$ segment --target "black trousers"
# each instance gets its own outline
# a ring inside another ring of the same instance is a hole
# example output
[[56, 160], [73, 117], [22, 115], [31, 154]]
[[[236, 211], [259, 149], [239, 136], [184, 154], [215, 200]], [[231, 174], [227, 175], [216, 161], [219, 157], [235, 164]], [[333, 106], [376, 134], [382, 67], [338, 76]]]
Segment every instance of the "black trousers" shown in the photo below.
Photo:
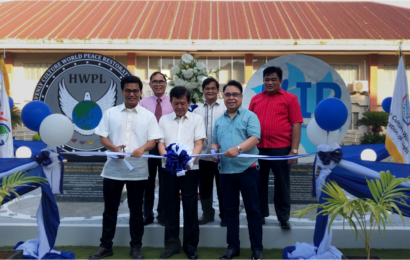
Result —
[[[159, 174], [161, 166], [161, 159], [148, 158], [148, 166], [149, 174], [144, 191], [144, 206], [143, 210], [145, 218], [150, 219], [154, 219], [154, 214], [153, 210], [155, 197], [155, 182], [158, 170], [159, 186], [159, 190], [160, 192], [160, 187], [162, 175]], [[160, 195], [159, 197], [157, 209], [158, 214], [157, 218], [161, 218], [161, 208], [162, 200]], [[149, 151], [149, 154], [159, 155], [158, 146], [157, 144], [153, 149]]]
[[112, 241], [115, 235], [117, 220], [117, 216], [121, 195], [124, 186], [126, 184], [128, 200], [128, 205], [130, 212], [129, 227], [131, 239], [130, 246], [133, 248], [141, 248], [142, 244], [142, 238], [144, 233], [144, 229], [142, 213], [143, 193], [143, 188], [146, 182], [145, 180], [141, 181], [123, 181], [104, 178], [103, 183], [104, 210], [103, 217], [103, 225], [102, 236], [100, 240], [100, 246], [106, 248], [112, 248], [113, 243]]
[[180, 199], [179, 192], [181, 190], [184, 222], [183, 239], [183, 249], [187, 254], [196, 251], [199, 240], [198, 209], [198, 200], [197, 196], [198, 192], [198, 171], [187, 171], [185, 176], [177, 177], [173, 176], [163, 168], [162, 186], [161, 186], [163, 198], [163, 208], [165, 227], [165, 235], [164, 239], [165, 249], [175, 251], [180, 250], [181, 242], [179, 237], [180, 227]]
[[[272, 170], [274, 177], [274, 203], [275, 209], [279, 222], [285, 222], [289, 220], [290, 212], [290, 166], [286, 160], [259, 160], [261, 180], [260, 199], [260, 205], [262, 217], [265, 217], [269, 216], [268, 198], [269, 171]], [[279, 148], [258, 148], [260, 155], [278, 156], [289, 155], [292, 147]]]
[[260, 179], [259, 172], [256, 167], [252, 167], [241, 173], [233, 174], [220, 174], [220, 184], [224, 208], [225, 210], [225, 220], [227, 227], [227, 239], [228, 249], [237, 250], [240, 248], [239, 228], [239, 216], [240, 194], [242, 194], [248, 225], [249, 237], [251, 244], [251, 249], [259, 251], [263, 250], [262, 239], [262, 218], [259, 207], [259, 195]]
[[219, 184], [219, 175], [218, 164], [211, 161], [199, 160], [199, 190], [201, 201], [202, 208], [203, 212], [203, 216], [207, 218], [214, 218], [215, 212], [212, 206], [213, 200], [213, 189], [214, 177], [216, 183], [219, 206], [220, 217], [222, 221], [224, 214], [224, 209], [223, 209], [221, 196]]

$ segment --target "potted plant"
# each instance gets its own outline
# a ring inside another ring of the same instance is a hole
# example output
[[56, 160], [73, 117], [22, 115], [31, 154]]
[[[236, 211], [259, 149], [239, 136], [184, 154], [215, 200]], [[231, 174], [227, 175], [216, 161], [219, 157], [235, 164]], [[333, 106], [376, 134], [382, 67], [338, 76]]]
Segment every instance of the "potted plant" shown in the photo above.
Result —
[[[41, 184], [47, 182], [47, 179], [41, 177], [29, 175], [27, 172], [15, 172], [14, 174], [9, 176], [3, 177], [1, 181], [0, 192], [0, 208], [3, 203], [10, 201], [12, 197], [19, 199], [20, 195], [16, 192], [16, 188], [22, 186], [32, 187], [36, 187], [36, 184]], [[0, 250], [0, 259], [22, 259], [23, 255], [23, 250]]]
[[[380, 235], [382, 229], [384, 236], [386, 223], [392, 224], [388, 211], [399, 214], [404, 224], [404, 220], [400, 208], [396, 205], [400, 204], [405, 206], [409, 206], [404, 199], [410, 198], [402, 191], [409, 190], [406, 188], [400, 188], [399, 185], [410, 180], [409, 178], [395, 178], [389, 171], [385, 172], [380, 172], [380, 179], [372, 180], [367, 180], [367, 184], [373, 198], [358, 198], [349, 200], [346, 196], [344, 192], [336, 182], [325, 183], [322, 192], [330, 196], [330, 198], [326, 198], [324, 203], [311, 204], [307, 208], [296, 211], [291, 214], [300, 218], [312, 210], [316, 209], [320, 210], [317, 215], [321, 214], [329, 216], [329, 231], [332, 223], [337, 216], [343, 217], [343, 228], [346, 220], [350, 226], [354, 230], [356, 237], [356, 240], [359, 235], [365, 245], [367, 259], [370, 259], [370, 254], [371, 244], [374, 233], [377, 227]], [[370, 216], [369, 220], [366, 220], [366, 215]]]

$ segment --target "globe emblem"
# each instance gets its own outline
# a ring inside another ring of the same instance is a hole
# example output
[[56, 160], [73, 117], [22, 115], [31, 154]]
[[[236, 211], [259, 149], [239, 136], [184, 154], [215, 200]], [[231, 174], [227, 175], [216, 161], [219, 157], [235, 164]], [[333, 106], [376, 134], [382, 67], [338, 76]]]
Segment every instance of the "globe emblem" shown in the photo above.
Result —
[[72, 114], [73, 121], [76, 126], [84, 130], [91, 130], [97, 127], [102, 117], [102, 111], [100, 107], [99, 107], [97, 103], [87, 100], [89, 101], [82, 101], [77, 104], [74, 108]]
[[0, 124], [0, 146], [4, 145], [8, 140], [10, 132], [9, 128], [5, 125], [4, 124]]

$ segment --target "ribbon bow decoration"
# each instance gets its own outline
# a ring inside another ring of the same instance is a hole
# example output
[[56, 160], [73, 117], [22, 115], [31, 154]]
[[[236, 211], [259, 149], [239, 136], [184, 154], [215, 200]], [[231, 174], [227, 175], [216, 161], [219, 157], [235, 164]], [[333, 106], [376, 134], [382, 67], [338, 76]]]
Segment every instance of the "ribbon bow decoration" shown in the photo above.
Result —
[[343, 156], [343, 153], [341, 148], [339, 148], [333, 151], [329, 151], [323, 152], [325, 151], [320, 151], [318, 152], [318, 156], [321, 161], [323, 164], [324, 165], [329, 165], [332, 161], [336, 163], [338, 163], [342, 160]]
[[191, 158], [192, 152], [190, 152], [189, 147], [183, 144], [179, 143], [174, 143], [166, 147], [167, 154], [163, 155], [166, 157], [166, 170], [170, 172], [172, 176], [183, 176], [187, 170], [187, 165], [192, 166], [193, 162], [193, 158]]
[[[318, 153], [316, 157], [313, 165], [312, 186], [312, 197], [316, 197], [317, 194], [319, 199], [320, 196], [320, 190], [325, 182], [327, 176], [331, 173], [331, 169], [335, 167], [343, 158], [343, 153], [339, 145], [335, 143], [330, 145], [322, 144], [318, 146]], [[316, 181], [315, 177], [317, 170], [318, 164], [322, 168], [318, 178]]]
[[50, 151], [44, 150], [43, 149], [40, 153], [34, 156], [34, 161], [36, 161], [39, 165], [46, 166], [50, 165], [52, 162], [52, 160], [50, 158]]

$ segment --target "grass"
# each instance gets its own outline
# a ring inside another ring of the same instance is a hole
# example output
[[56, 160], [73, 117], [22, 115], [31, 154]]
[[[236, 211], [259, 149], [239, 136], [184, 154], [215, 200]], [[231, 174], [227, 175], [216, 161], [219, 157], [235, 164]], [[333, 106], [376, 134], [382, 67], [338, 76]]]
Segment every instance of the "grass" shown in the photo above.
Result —
[[[381, 257], [384, 259], [410, 259], [410, 249], [371, 249], [372, 255], [376, 255]], [[97, 251], [98, 247], [88, 246], [61, 246], [56, 248], [61, 251], [68, 251], [70, 250], [74, 252], [77, 259], [88, 259], [88, 256]], [[198, 249], [198, 254], [200, 259], [218, 259], [225, 252], [226, 248], [208, 248], [202, 247]], [[108, 257], [105, 259], [131, 259], [129, 252], [129, 247], [113, 247], [114, 254], [112, 257]], [[163, 250], [162, 248], [143, 247], [142, 251], [146, 259], [158, 259]], [[264, 249], [264, 259], [282, 259], [282, 249]], [[365, 249], [340, 249], [344, 255], [365, 255]], [[251, 255], [251, 250], [242, 248], [240, 256], [234, 259], [250, 259]], [[186, 259], [186, 256], [182, 250], [179, 254], [173, 256], [171, 259]], [[0, 250], [8, 249], [12, 249], [12, 247], [0, 247]]]

